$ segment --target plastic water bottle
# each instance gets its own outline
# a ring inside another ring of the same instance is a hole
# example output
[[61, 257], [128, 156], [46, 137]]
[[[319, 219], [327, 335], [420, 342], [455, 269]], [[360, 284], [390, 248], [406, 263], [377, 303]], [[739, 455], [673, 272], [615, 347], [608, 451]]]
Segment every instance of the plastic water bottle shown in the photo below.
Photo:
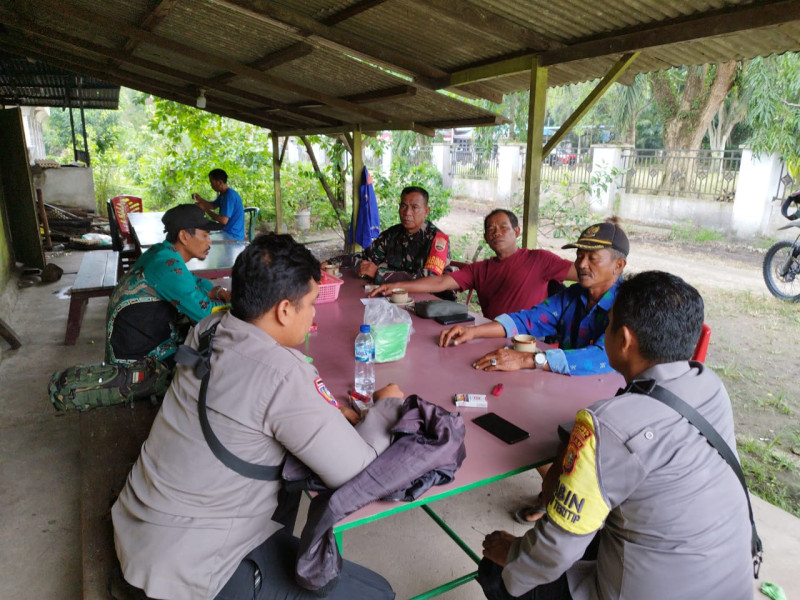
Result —
[[355, 343], [355, 391], [370, 400], [365, 406], [371, 406], [372, 402], [372, 397], [375, 387], [375, 374], [374, 370], [375, 350], [375, 346], [374, 339], [371, 334], [369, 325], [365, 324], [360, 326], [360, 332], [356, 338]]

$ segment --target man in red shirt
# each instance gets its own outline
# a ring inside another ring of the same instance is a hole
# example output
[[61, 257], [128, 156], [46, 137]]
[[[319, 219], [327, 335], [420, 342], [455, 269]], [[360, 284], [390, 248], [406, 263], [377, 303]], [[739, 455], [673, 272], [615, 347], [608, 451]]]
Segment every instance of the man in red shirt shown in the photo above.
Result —
[[[484, 316], [491, 319], [501, 314], [527, 309], [538, 304], [547, 297], [548, 281], [578, 280], [573, 262], [559, 257], [553, 253], [545, 250], [518, 249], [516, 240], [520, 233], [517, 216], [513, 212], [503, 209], [497, 209], [488, 214], [484, 221], [484, 239], [497, 256], [464, 266], [455, 272], [403, 282], [402, 287], [410, 292], [422, 292], [435, 293], [450, 290], [476, 290]], [[380, 285], [369, 296], [389, 295], [398, 283]]]

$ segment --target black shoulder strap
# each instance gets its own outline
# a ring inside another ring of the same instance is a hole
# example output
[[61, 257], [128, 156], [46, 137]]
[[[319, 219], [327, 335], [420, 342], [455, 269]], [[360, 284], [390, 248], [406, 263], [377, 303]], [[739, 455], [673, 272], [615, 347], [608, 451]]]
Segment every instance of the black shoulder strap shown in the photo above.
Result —
[[210, 361], [213, 339], [218, 323], [214, 325], [200, 335], [199, 344], [197, 351], [186, 345], [180, 346], [176, 355], [176, 363], [184, 365], [192, 366], [196, 375], [201, 379], [201, 384], [198, 402], [198, 410], [201, 427], [205, 439], [213, 453], [221, 462], [234, 471], [248, 478], [267, 481], [275, 481], [281, 479], [282, 466], [273, 466], [254, 464], [241, 459], [229, 451], [216, 436], [211, 428], [207, 415], [206, 398], [211, 368]]
[[762, 560], [763, 546], [757, 532], [748, 490], [744, 475], [738, 460], [730, 447], [711, 424], [693, 407], [672, 392], [660, 386], [653, 380], [633, 381], [627, 390], [637, 393], [648, 395], [668, 406], [680, 414], [702, 434], [713, 448], [717, 451], [733, 470], [743, 488], [746, 497], [752, 530], [751, 545], [751, 554], [753, 558], [754, 575], [757, 580]]

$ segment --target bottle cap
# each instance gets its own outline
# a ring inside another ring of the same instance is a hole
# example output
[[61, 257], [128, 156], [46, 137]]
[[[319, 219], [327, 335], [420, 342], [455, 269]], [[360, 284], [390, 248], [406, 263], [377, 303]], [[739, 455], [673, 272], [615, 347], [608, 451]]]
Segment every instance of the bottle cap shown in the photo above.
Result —
[[362, 324], [360, 327], [360, 333], [370, 333], [370, 325], [366, 324]]

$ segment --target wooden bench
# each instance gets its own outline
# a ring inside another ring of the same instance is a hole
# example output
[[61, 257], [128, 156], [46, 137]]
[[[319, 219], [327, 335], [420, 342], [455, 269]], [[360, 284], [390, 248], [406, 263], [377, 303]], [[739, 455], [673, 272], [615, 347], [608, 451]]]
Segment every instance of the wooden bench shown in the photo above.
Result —
[[109, 297], [117, 283], [119, 253], [112, 250], [86, 252], [84, 256], [74, 283], [71, 289], [71, 297], [65, 339], [65, 345], [74, 345], [79, 335], [86, 306], [90, 298], [99, 297]]
[[104, 600], [108, 598], [107, 585], [111, 574], [117, 563], [113, 540], [113, 530], [110, 509], [124, 485], [128, 474], [139, 453], [142, 444], [147, 437], [158, 408], [147, 401], [138, 401], [131, 407], [124, 405], [99, 408], [80, 413], [81, 521], [83, 599], [88, 600]]

